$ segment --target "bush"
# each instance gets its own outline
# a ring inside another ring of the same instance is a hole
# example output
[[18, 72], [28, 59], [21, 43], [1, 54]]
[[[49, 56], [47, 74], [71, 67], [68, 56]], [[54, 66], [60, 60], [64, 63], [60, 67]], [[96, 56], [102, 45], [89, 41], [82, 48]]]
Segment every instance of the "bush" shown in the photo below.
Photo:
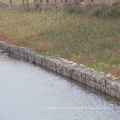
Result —
[[88, 13], [88, 10], [84, 7], [80, 7], [76, 5], [68, 5], [65, 9], [66, 12], [70, 14], [74, 13], [79, 14], [84, 14]]
[[104, 16], [104, 14], [105, 14], [107, 9], [109, 9], [105, 6], [101, 6], [103, 7], [97, 9], [93, 11], [93, 15], [97, 17]]
[[36, 3], [35, 6], [36, 10], [37, 9], [42, 5], [40, 3]]
[[120, 17], [120, 2], [116, 2], [118, 3], [115, 3], [108, 9], [107, 14], [109, 17]]
[[70, 14], [77, 12], [76, 11], [75, 5], [68, 5], [65, 9], [66, 12]]

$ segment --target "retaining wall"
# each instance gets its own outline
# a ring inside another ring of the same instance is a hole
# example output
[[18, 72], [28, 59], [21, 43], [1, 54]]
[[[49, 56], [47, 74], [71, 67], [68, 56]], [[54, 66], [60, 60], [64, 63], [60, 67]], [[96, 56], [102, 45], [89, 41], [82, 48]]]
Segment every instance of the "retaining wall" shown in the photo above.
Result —
[[60, 57], [55, 58], [48, 56], [42, 56], [26, 48], [17, 46], [14, 46], [2, 41], [0, 41], [0, 49], [4, 50], [4, 51], [9, 53], [9, 55], [20, 59], [25, 59], [23, 60], [29, 61], [38, 65], [38, 66], [42, 66], [51, 70], [58, 73], [73, 79], [80, 82], [81, 83], [85, 84], [101, 91], [112, 96], [117, 98], [120, 99], [120, 83], [116, 81], [113, 81], [111, 77], [107, 77], [105, 73], [103, 72], [98, 72], [91, 68], [88, 68], [82, 65], [83, 64], [77, 65], [75, 63], [71, 61], [65, 60], [67, 59], [59, 58]]

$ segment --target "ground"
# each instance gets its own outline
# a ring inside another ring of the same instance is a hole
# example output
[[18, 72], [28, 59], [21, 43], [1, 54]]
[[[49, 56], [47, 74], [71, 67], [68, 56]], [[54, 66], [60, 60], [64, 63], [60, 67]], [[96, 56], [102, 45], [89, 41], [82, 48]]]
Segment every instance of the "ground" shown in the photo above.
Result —
[[[119, 9], [116, 8], [120, 6], [114, 4], [112, 7], [104, 6], [93, 6], [89, 3], [86, 7], [82, 7], [69, 4], [62, 3], [54, 3], [49, 2], [49, 4], [43, 6], [42, 4], [38, 3], [35, 5], [31, 4], [30, 6], [19, 6], [18, 2], [23, 3], [20, 1], [14, 0], [13, 7], [9, 7], [9, 2], [7, 1], [0, 0], [0, 40], [9, 42], [9, 43], [13, 44], [27, 47], [41, 54], [55, 56], [59, 56], [76, 62], [79, 64], [84, 64], [89, 67], [91, 67], [97, 70], [107, 72], [105, 73], [110, 73], [118, 77], [120, 76], [120, 28]], [[65, 7], [59, 7], [63, 5]]]

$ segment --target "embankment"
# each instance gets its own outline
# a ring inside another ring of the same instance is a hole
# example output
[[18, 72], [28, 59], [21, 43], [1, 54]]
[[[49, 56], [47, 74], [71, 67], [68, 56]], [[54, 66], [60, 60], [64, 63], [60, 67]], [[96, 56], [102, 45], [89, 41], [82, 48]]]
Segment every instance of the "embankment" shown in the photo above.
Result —
[[14, 46], [2, 41], [0, 41], [0, 49], [4, 50], [4, 51], [9, 53], [10, 56], [15, 57], [17, 58], [26, 60], [38, 65], [38, 66], [42, 66], [60, 74], [61, 74], [75, 80], [79, 82], [87, 85], [99, 90], [103, 92], [119, 99], [120, 99], [120, 83], [117, 81], [113, 81], [111, 77], [107, 77], [105, 73], [103, 72], [98, 72], [91, 68], [88, 68], [80, 64], [81, 65], [76, 65], [76, 63], [67, 60], [62, 58], [57, 57], [55, 58], [48, 56], [42, 56], [26, 48], [18, 46]]

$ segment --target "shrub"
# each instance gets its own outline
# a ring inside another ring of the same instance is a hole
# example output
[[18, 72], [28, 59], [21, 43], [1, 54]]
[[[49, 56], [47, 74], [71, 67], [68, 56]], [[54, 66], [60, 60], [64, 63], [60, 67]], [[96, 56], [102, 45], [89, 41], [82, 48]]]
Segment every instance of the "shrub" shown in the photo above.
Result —
[[37, 9], [42, 5], [40, 3], [36, 3], [35, 6], [36, 10]]
[[106, 8], [104, 7], [101, 8], [96, 10], [94, 10], [96, 11], [92, 14], [97, 17], [103, 16], [106, 10]]
[[120, 2], [116, 2], [118, 3], [113, 4], [109, 9], [107, 12], [107, 15], [110, 17], [120, 17]]
[[66, 12], [70, 14], [77, 12], [76, 11], [76, 9], [74, 5], [68, 5], [65, 9]]

